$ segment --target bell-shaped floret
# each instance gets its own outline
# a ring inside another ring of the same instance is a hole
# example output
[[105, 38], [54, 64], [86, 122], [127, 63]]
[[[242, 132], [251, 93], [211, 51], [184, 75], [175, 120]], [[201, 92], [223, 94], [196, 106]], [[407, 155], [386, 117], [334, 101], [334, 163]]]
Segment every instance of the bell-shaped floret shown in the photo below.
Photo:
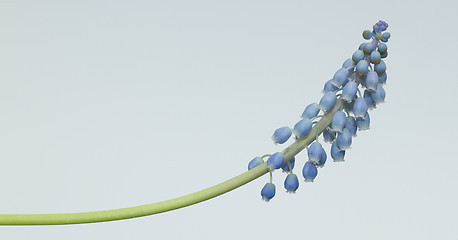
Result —
[[336, 94], [332, 92], [328, 92], [324, 94], [324, 95], [321, 99], [319, 104], [319, 108], [324, 112], [326, 112], [330, 110], [335, 104], [337, 100]]
[[290, 193], [295, 193], [299, 186], [299, 182], [297, 176], [295, 174], [289, 173], [291, 174], [288, 174], [284, 182], [284, 186], [287, 192]]
[[349, 73], [348, 69], [342, 68], [335, 73], [333, 78], [331, 82], [331, 83], [337, 87], [340, 87], [344, 85], [348, 79]]
[[302, 114], [302, 118], [312, 119], [312, 118], [317, 116], [320, 110], [317, 103], [312, 103], [307, 106]]
[[260, 157], [256, 157], [250, 161], [248, 165], [248, 170], [250, 170], [262, 164], [263, 162], [264, 164], [264, 160]]
[[266, 183], [262, 189], [261, 192], [262, 200], [266, 201], [267, 202], [271, 200], [275, 195], [275, 185], [271, 183]]
[[331, 128], [334, 132], [338, 132], [338, 133], [342, 132], [345, 126], [346, 120], [346, 114], [342, 111], [337, 111], [333, 117], [332, 120], [331, 124]]
[[270, 156], [269, 157], [267, 161], [267, 166], [269, 170], [270, 171], [274, 171], [275, 169], [279, 169], [283, 164], [284, 160], [284, 156], [282, 153], [278, 152]]
[[273, 140], [275, 144], [282, 144], [286, 142], [290, 137], [292, 134], [292, 132], [290, 128], [288, 127], [281, 127], [274, 131], [274, 133], [272, 136], [272, 140]]
[[331, 157], [333, 158], [334, 162], [339, 162], [344, 161], [345, 154], [345, 150], [343, 150], [339, 149], [336, 142], [333, 142], [331, 146]]
[[311, 120], [307, 118], [304, 118], [295, 124], [293, 131], [293, 132], [297, 138], [300, 138], [307, 135], [310, 131], [312, 127], [313, 124]]
[[365, 117], [362, 119], [356, 119], [356, 123], [358, 128], [358, 130], [362, 131], [363, 130], [368, 130], [370, 126], [370, 118], [368, 113], [366, 113]]
[[363, 118], [367, 112], [368, 108], [367, 103], [365, 99], [361, 97], [358, 97], [354, 102], [353, 108], [352, 110], [355, 117], [359, 118]]
[[316, 166], [315, 163], [309, 161], [307, 162], [306, 162], [303, 168], [302, 173], [303, 176], [305, 181], [308, 182], [313, 182], [317, 175], [318, 171]]
[[357, 93], [357, 91], [358, 87], [356, 82], [354, 81], [349, 81], [345, 86], [343, 89], [342, 94], [342, 99], [348, 102], [350, 102], [356, 97]]
[[352, 143], [352, 136], [351, 132], [347, 129], [344, 129], [342, 133], [338, 134], [336, 139], [337, 147], [341, 150], [345, 150], [349, 149]]

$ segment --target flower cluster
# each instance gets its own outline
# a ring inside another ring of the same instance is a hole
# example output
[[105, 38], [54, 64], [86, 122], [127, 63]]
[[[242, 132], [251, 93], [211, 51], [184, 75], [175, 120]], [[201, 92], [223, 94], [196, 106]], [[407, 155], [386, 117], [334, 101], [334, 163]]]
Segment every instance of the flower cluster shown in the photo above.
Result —
[[[331, 109], [335, 109], [336, 104], [340, 104], [338, 111], [333, 112], [332, 120], [322, 133], [316, 133], [315, 140], [307, 148], [308, 159], [302, 167], [302, 176], [306, 182], [313, 182], [318, 173], [318, 168], [323, 167], [327, 159], [327, 154], [319, 140], [319, 134], [323, 136], [324, 142], [331, 143], [330, 152], [331, 158], [336, 162], [344, 161], [345, 153], [350, 147], [357, 132], [369, 129], [370, 123], [369, 111], [385, 101], [385, 91], [383, 87], [387, 80], [386, 66], [383, 60], [388, 55], [386, 43], [390, 37], [390, 33], [385, 31], [389, 25], [380, 20], [373, 27], [373, 31], [365, 30], [362, 34], [364, 39], [369, 41], [361, 44], [358, 50], [353, 53], [352, 57], [346, 60], [338, 71], [334, 74], [333, 78], [326, 82], [323, 89], [324, 94], [319, 103], [313, 103], [307, 106], [301, 115], [302, 119], [295, 124], [292, 128], [285, 126], [274, 131], [272, 139], [275, 144], [284, 144], [293, 134], [296, 141], [308, 136], [319, 119], [331, 113]], [[293, 172], [296, 158], [285, 159], [285, 151], [254, 158], [248, 165], [248, 171], [264, 163], [263, 159], [267, 157], [267, 167], [270, 172], [270, 180], [261, 190], [262, 199], [268, 201], [275, 196], [275, 186], [272, 182], [272, 172], [280, 168], [288, 174], [283, 184], [287, 192], [294, 193], [299, 187], [299, 179]], [[321, 111], [324, 115], [319, 115]]]

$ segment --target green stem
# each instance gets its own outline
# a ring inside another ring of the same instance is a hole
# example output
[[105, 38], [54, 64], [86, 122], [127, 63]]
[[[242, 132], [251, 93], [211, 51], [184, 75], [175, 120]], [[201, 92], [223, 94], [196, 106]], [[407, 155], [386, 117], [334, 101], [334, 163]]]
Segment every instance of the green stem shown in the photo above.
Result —
[[[0, 225], [54, 225], [73, 224], [90, 223], [110, 221], [140, 217], [169, 211], [189, 206], [216, 197], [239, 187], [254, 180], [268, 172], [267, 163], [264, 163], [259, 166], [226, 181], [206, 189], [187, 195], [173, 199], [151, 204], [133, 207], [102, 211], [75, 213], [47, 214], [0, 214]], [[312, 128], [309, 134], [294, 142], [282, 152], [286, 161], [294, 156], [315, 140], [315, 136], [325, 130], [329, 125], [335, 112], [339, 110], [341, 100], [338, 100], [332, 109], [322, 117], [320, 121]]]

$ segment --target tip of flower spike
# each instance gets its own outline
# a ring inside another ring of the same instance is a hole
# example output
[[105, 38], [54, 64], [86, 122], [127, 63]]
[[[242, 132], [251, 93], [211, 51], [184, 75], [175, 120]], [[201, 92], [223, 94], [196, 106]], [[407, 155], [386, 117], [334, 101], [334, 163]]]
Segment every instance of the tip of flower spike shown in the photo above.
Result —
[[384, 31], [388, 28], [388, 24], [385, 22], [381, 20], [378, 20], [380, 21], [376, 23], [373, 27], [374, 32], [380, 32]]

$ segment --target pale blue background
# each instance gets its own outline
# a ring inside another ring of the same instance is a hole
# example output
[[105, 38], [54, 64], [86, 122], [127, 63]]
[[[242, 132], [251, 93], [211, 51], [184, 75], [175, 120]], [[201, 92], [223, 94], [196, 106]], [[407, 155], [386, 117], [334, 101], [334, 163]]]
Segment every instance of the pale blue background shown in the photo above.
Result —
[[[0, 9], [0, 213], [52, 213], [102, 210], [147, 204], [187, 194], [221, 182], [246, 170], [247, 163], [255, 156], [282, 150], [283, 146], [274, 146], [269, 137], [277, 127], [295, 124], [306, 105], [320, 99], [322, 86], [363, 41], [360, 33], [381, 19], [388, 22], [392, 37], [389, 43], [387, 98], [387, 102], [371, 112], [371, 131], [359, 133], [344, 163], [328, 162], [313, 184], [302, 183], [296, 195], [287, 195], [282, 188], [285, 175], [275, 171], [274, 181], [277, 185], [277, 196], [268, 204], [261, 201], [259, 191], [268, 179], [267, 175], [228, 194], [188, 208], [148, 217], [115, 222], [70, 226], [0, 227], [0, 239], [249, 239], [456, 239], [458, 234], [456, 217], [458, 213], [456, 141], [456, 89], [458, 85], [455, 11], [458, 7], [456, 1], [11, 1], [1, 0]], [[306, 157], [303, 153], [298, 156], [298, 175]]]

